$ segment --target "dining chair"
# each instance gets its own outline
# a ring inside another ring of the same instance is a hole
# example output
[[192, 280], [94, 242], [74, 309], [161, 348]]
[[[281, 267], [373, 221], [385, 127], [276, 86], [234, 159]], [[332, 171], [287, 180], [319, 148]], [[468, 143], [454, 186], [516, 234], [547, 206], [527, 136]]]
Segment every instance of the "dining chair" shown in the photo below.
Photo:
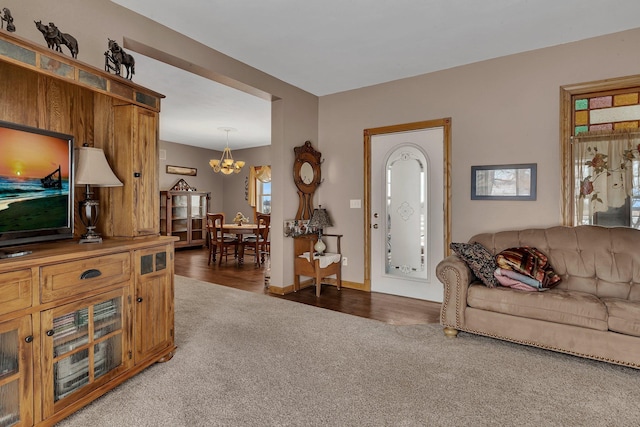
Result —
[[[241, 243], [242, 246], [241, 251], [246, 255], [254, 256], [255, 262], [259, 267], [264, 264], [265, 256], [270, 256], [270, 242], [269, 238], [270, 226], [270, 214], [256, 213], [256, 222], [259, 227], [257, 231], [257, 234], [246, 237]], [[249, 252], [244, 252], [246, 248]]]
[[215, 264], [216, 258], [216, 254], [219, 248], [220, 256], [218, 260], [218, 264], [220, 266], [224, 255], [226, 263], [228, 260], [229, 248], [234, 247], [234, 257], [237, 257], [239, 242], [236, 236], [232, 236], [224, 234], [223, 226], [225, 219], [224, 213], [207, 213], [207, 228], [209, 235], [209, 254], [208, 265], [210, 265], [212, 259]]

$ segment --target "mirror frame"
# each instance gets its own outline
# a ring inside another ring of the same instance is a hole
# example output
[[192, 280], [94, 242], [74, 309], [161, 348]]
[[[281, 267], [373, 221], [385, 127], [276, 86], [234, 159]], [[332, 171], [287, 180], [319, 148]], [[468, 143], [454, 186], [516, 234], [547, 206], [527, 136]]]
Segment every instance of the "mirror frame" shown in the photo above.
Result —
[[[310, 141], [306, 141], [303, 145], [298, 147], [294, 147], [295, 159], [293, 167], [293, 179], [295, 184], [298, 189], [298, 194], [300, 199], [299, 206], [295, 219], [310, 219], [313, 209], [313, 204], [312, 199], [314, 194], [321, 182], [321, 153], [315, 150], [312, 146]], [[301, 170], [305, 163], [309, 164], [313, 171], [313, 177], [310, 183], [305, 183], [302, 179]]]

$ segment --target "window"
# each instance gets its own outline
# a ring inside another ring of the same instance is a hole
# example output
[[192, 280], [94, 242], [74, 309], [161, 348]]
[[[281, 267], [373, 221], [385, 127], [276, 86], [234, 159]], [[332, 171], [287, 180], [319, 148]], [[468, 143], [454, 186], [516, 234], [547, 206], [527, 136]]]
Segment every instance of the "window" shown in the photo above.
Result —
[[262, 182], [257, 179], [256, 182], [256, 193], [257, 198], [256, 203], [256, 211], [267, 214], [271, 214], [271, 182]]
[[249, 205], [253, 207], [254, 213], [259, 212], [267, 214], [271, 214], [271, 169], [269, 165], [265, 165], [263, 166], [251, 166], [249, 180]]
[[576, 187], [574, 191], [575, 207], [575, 225], [590, 224], [609, 226], [622, 226], [640, 228], [639, 214], [640, 209], [639, 200], [640, 190], [639, 186], [640, 142], [640, 131], [621, 129], [617, 131], [597, 131], [580, 133], [573, 138], [572, 148], [575, 168], [574, 174]]
[[594, 224], [608, 226], [628, 226], [640, 229], [640, 155], [638, 151], [640, 139], [640, 75], [565, 86], [561, 87], [561, 131], [563, 194], [562, 215], [564, 225]]

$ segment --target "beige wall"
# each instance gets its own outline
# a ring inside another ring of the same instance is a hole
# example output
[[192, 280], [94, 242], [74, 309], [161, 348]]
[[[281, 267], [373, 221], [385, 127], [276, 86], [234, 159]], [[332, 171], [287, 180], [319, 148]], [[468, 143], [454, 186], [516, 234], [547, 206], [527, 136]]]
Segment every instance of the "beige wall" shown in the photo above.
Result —
[[[164, 141], [160, 141], [160, 150], [165, 150], [166, 156], [166, 160], [160, 159], [159, 164], [159, 186], [162, 191], [171, 189], [179, 179], [184, 179], [191, 187], [195, 187], [199, 191], [211, 192], [211, 198], [209, 211], [214, 212], [222, 211], [223, 205], [223, 199], [221, 195], [224, 193], [223, 181], [220, 176], [214, 174], [208, 164], [209, 159], [214, 158], [219, 158], [221, 153], [217, 151]], [[197, 176], [187, 176], [171, 174], [166, 173], [166, 165], [182, 166], [185, 167], [197, 168]]]
[[[59, 0], [54, 2], [37, 0], [6, 0], [1, 6], [11, 10], [17, 30], [16, 35], [45, 45], [43, 37], [36, 29], [33, 21], [54, 22], [61, 30], [74, 36], [79, 42], [79, 60], [99, 68], [104, 69], [104, 52], [107, 48], [107, 38], [115, 39], [126, 47], [125, 40], [134, 45], [161, 52], [172, 58], [177, 58], [199, 70], [204, 70], [210, 78], [216, 78], [229, 85], [249, 91], [254, 88], [272, 98], [272, 125], [273, 185], [282, 191], [273, 195], [273, 223], [279, 224], [297, 210], [297, 200], [282, 195], [296, 193], [289, 171], [293, 160], [293, 147], [301, 144], [306, 140], [317, 140], [318, 130], [318, 98], [312, 95], [196, 42], [148, 19], [106, 0]], [[291, 284], [293, 280], [292, 256], [293, 248], [289, 241], [285, 242], [280, 233], [273, 233], [272, 246], [275, 255], [272, 260], [272, 281], [274, 285]], [[136, 51], [128, 50], [135, 57]]]
[[[335, 225], [329, 232], [343, 234], [342, 252], [349, 258], [349, 266], [343, 268], [343, 279], [361, 283], [364, 277], [363, 264], [364, 229], [357, 224], [363, 221], [363, 209], [349, 209], [349, 199], [363, 199], [363, 129], [410, 122], [448, 117], [452, 117], [452, 237], [454, 241], [465, 241], [478, 232], [561, 224], [560, 200], [561, 192], [559, 133], [559, 87], [563, 85], [640, 73], [640, 68], [635, 51], [640, 44], [640, 29], [481, 62], [416, 77], [322, 97], [320, 101], [319, 121], [320, 133], [318, 148], [325, 159], [323, 166], [324, 183], [319, 187], [318, 202], [330, 209]], [[537, 202], [470, 201], [470, 169], [472, 165], [505, 164], [512, 163], [538, 163], [538, 181]]]
[[[232, 218], [239, 210], [247, 217], [252, 218], [252, 209], [245, 197], [245, 185], [248, 181], [250, 166], [271, 165], [271, 146], [267, 146], [240, 150], [231, 150], [235, 160], [242, 160], [247, 162], [239, 174], [225, 175], [213, 172], [208, 163], [210, 159], [219, 159], [222, 153], [218, 151], [164, 141], [160, 141], [160, 150], [165, 150], [166, 159], [160, 159], [160, 166], [159, 181], [161, 190], [169, 190], [178, 180], [183, 179], [192, 187], [196, 187], [200, 191], [206, 191], [211, 193], [210, 212], [224, 212], [227, 218]], [[197, 176], [185, 176], [166, 173], [166, 165], [183, 166], [197, 169]]]

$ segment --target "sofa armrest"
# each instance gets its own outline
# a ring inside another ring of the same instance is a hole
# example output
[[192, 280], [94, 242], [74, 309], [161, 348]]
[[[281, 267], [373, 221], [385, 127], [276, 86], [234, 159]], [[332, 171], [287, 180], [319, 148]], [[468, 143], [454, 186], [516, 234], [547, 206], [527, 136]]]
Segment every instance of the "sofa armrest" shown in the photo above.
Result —
[[470, 284], [474, 281], [475, 277], [473, 273], [466, 263], [456, 255], [450, 255], [439, 263], [436, 268], [436, 274], [438, 278], [444, 285], [444, 291], [440, 322], [443, 326], [456, 329], [461, 328], [464, 324], [465, 308], [467, 304], [467, 291]]

